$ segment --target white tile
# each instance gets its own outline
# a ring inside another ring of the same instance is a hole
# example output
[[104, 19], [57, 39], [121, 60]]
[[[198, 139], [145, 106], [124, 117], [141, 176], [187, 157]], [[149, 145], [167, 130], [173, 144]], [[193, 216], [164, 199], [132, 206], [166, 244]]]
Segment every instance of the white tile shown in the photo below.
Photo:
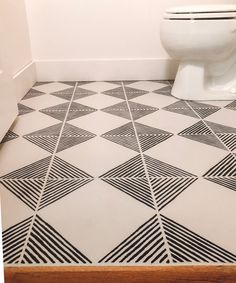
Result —
[[119, 127], [127, 123], [127, 120], [121, 117], [115, 116], [101, 111], [98, 111], [94, 112], [89, 115], [83, 116], [79, 118], [71, 120], [69, 123], [75, 126], [91, 132], [95, 134], [100, 135], [111, 130]]
[[205, 119], [205, 120], [220, 124], [235, 128], [236, 126], [236, 111], [225, 108], [218, 111]]
[[154, 93], [148, 93], [148, 94], [132, 99], [131, 101], [143, 104], [152, 106], [153, 107], [162, 108], [171, 104], [179, 100], [177, 100], [177, 99], [172, 96], [167, 96]]
[[39, 110], [49, 107], [53, 106], [67, 102], [66, 100], [62, 99], [52, 95], [47, 94], [39, 96], [24, 100], [21, 101], [21, 104], [25, 105], [34, 109]]
[[234, 217], [236, 214], [236, 195], [234, 191], [228, 189], [204, 179], [200, 179], [180, 195], [166, 207], [162, 211], [161, 213], [203, 237], [222, 247], [236, 254], [236, 221], [234, 221]]
[[116, 84], [111, 83], [107, 82], [97, 81], [99, 82], [94, 82], [86, 84], [84, 84], [83, 83], [82, 88], [97, 92], [101, 92], [116, 88], [119, 86]]
[[[226, 100], [222, 101], [212, 100], [210, 101], [203, 101], [204, 104], [214, 105], [215, 106], [224, 107], [234, 101], [224, 101]], [[198, 102], [197, 100], [196, 102]], [[201, 101], [200, 102], [201, 104]]]
[[149, 91], [151, 92], [152, 91], [160, 89], [167, 86], [166, 84], [158, 83], [160, 82], [144, 81], [139, 81], [128, 85], [128, 87], [136, 88], [139, 89]]
[[61, 122], [56, 119], [52, 117], [36, 111], [25, 115], [18, 116], [16, 120], [14, 122], [10, 130], [19, 135], [24, 135], [56, 124], [60, 123]]
[[190, 140], [180, 136], [174, 136], [150, 149], [145, 152], [145, 154], [162, 161], [165, 162], [196, 175], [200, 176], [216, 164], [226, 156], [227, 152], [224, 150], [198, 142]]
[[162, 110], [158, 111], [143, 117], [136, 121], [140, 123], [151, 127], [158, 128], [169, 132], [178, 134], [178, 133], [192, 125], [198, 121], [198, 119], [183, 115], [179, 115], [174, 113]]
[[32, 88], [45, 93], [50, 93], [63, 90], [66, 89], [71, 88], [71, 86], [63, 83], [55, 82], [51, 82], [53, 83], [49, 83], [38, 86], [35, 86]]
[[0, 183], [0, 192], [1, 206], [2, 222], [2, 226], [3, 230], [5, 230], [14, 225], [24, 220], [33, 215], [33, 211], [23, 202], [8, 190], [2, 185]]
[[63, 151], [57, 154], [57, 156], [77, 167], [83, 170], [94, 177], [98, 177], [113, 168], [117, 166], [138, 154], [134, 151], [115, 143], [106, 140], [106, 139], [99, 137], [95, 137], [95, 138], [73, 147]]
[[49, 156], [49, 153], [37, 146], [28, 141], [23, 138], [18, 138], [11, 141], [4, 143], [0, 146], [0, 176], [2, 176], [15, 170], [23, 167], [41, 159], [45, 157]]
[[77, 102], [88, 106], [93, 107], [97, 109], [101, 109], [118, 103], [123, 102], [124, 100], [106, 95], [102, 94], [96, 94], [98, 95], [94, 95], [77, 100], [74, 100]]
[[86, 185], [51, 205], [40, 211], [39, 215], [82, 252], [91, 260], [96, 262], [102, 258], [146, 221], [155, 214], [154, 210], [137, 201], [126, 194], [119, 191], [101, 180], [96, 180]]

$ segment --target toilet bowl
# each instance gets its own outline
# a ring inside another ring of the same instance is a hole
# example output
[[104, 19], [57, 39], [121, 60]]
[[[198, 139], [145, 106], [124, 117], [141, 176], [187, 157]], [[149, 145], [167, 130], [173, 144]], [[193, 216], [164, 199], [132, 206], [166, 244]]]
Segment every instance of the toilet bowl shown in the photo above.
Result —
[[199, 6], [178, 7], [167, 10], [161, 24], [161, 40], [164, 47], [169, 55], [180, 62], [172, 92], [175, 97], [188, 100], [236, 100], [236, 5], [203, 5]]

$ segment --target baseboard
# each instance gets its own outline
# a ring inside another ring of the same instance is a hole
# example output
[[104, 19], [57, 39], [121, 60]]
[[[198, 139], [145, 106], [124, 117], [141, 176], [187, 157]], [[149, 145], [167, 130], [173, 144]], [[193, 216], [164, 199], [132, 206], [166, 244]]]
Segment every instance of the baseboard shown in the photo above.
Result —
[[35, 63], [33, 62], [31, 62], [26, 65], [19, 71], [13, 76], [13, 81], [16, 94], [17, 101], [19, 102], [28, 91], [34, 84], [36, 81], [36, 72]]
[[174, 79], [177, 69], [178, 64], [176, 61], [169, 59], [146, 58], [142, 59], [95, 59], [73, 60], [35, 60], [37, 79], [37, 81], [54, 81], [95, 80], [99, 81], [104, 80], [162, 80]]

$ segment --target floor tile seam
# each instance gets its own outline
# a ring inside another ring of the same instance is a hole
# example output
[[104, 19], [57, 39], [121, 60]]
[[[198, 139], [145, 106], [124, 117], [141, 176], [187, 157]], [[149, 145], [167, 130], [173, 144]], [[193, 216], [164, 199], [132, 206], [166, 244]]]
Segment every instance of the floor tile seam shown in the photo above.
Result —
[[57, 142], [55, 146], [53, 154], [51, 156], [50, 164], [49, 164], [45, 178], [44, 183], [42, 187], [41, 193], [38, 200], [36, 207], [33, 213], [31, 223], [27, 233], [20, 257], [19, 258], [19, 262], [20, 264], [22, 260], [29, 241], [30, 236], [33, 228], [34, 222], [35, 220], [40, 207], [40, 204], [43, 194], [44, 193], [51, 169], [54, 160], [55, 154], [56, 156], [57, 149], [59, 145], [61, 136], [63, 132], [65, 124], [66, 124], [67, 116], [68, 116], [70, 107], [73, 101], [74, 94], [77, 86], [77, 82], [74, 87], [73, 94], [71, 98], [70, 102], [68, 106], [67, 112], [65, 116], [64, 120], [61, 127]]
[[139, 151], [142, 161], [146, 177], [148, 182], [149, 188], [151, 192], [153, 203], [155, 207], [156, 215], [157, 215], [160, 226], [160, 229], [162, 233], [163, 239], [167, 252], [170, 263], [172, 263], [173, 262], [171, 254], [170, 249], [165, 232], [161, 217], [156, 200], [154, 191], [153, 190], [150, 178], [144, 156], [139, 139], [138, 134], [132, 114], [129, 104], [129, 100], [128, 100], [125, 88], [123, 82], [122, 83], [123, 91], [125, 96], [127, 105], [129, 110], [130, 115], [132, 124], [134, 129], [135, 134], [137, 143], [138, 145]]
[[219, 137], [217, 135], [212, 129], [209, 125], [208, 127], [208, 125], [203, 118], [201, 118], [199, 114], [194, 110], [194, 107], [193, 109], [187, 100], [186, 102], [187, 104], [194, 112], [204, 124], [211, 132], [223, 146], [227, 149], [228, 153], [232, 155], [235, 160], [236, 160], [236, 157], [231, 149], [229, 149], [227, 145], [223, 143]]

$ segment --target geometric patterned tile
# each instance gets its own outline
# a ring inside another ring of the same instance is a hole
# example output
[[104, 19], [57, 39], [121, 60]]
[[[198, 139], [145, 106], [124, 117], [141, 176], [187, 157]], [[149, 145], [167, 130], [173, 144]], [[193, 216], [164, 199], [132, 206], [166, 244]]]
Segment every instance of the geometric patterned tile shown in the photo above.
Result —
[[62, 124], [63, 123], [59, 123], [59, 124], [54, 125], [25, 135], [23, 137], [27, 140], [38, 146], [47, 151], [51, 153], [53, 153], [58, 140], [59, 135], [61, 130]]
[[227, 105], [224, 107], [232, 110], [236, 110], [236, 100]]
[[[70, 107], [67, 118], [68, 121], [82, 116], [87, 115], [97, 110], [95, 109], [78, 103], [72, 102], [70, 106]], [[67, 103], [60, 104], [55, 106], [40, 110], [40, 112], [50, 116], [61, 121], [64, 121], [66, 113], [67, 113], [69, 105], [69, 102], [65, 102]]]
[[96, 135], [90, 132], [85, 130], [66, 123], [64, 127], [57, 150], [57, 152], [59, 152], [69, 148], [87, 141], [95, 137]]
[[194, 263], [212, 263], [210, 262], [219, 263], [232, 263], [236, 261], [236, 256], [230, 252], [220, 247], [206, 239], [198, 235], [185, 227], [166, 217], [163, 214], [161, 217], [167, 239], [169, 246], [172, 258], [174, 263], [181, 263], [185, 262]]
[[197, 114], [203, 119], [207, 117], [220, 110], [221, 109], [220, 107], [208, 104], [205, 104], [193, 101], [189, 101], [188, 103]]
[[127, 238], [116, 247], [99, 261], [99, 263], [118, 263], [116, 264], [124, 263], [128, 264], [147, 263], [145, 264], [170, 263], [169, 259], [159, 221], [156, 215], [155, 215], [142, 225], [136, 230]]
[[101, 109], [101, 111], [117, 116], [130, 120], [131, 119], [128, 106], [126, 100], [125, 102], [121, 102], [117, 104]]
[[148, 81], [142, 80], [144, 81], [138, 81], [133, 83], [129, 85], [132, 89], [133, 88], [149, 92], [153, 92], [153, 91], [158, 89], [166, 85], [167, 84], [164, 84], [159, 81]]
[[50, 161], [51, 161], [50, 155], [49, 157], [42, 159], [24, 167], [14, 171], [2, 177], [3, 178], [0, 182], [1, 184], [32, 209], [34, 210], [37, 206], [39, 198], [40, 198], [43, 187], [44, 182]]
[[205, 173], [203, 176], [206, 180], [216, 183], [229, 189], [236, 191], [236, 156], [232, 154], [229, 154], [222, 160]]
[[189, 139], [206, 144], [212, 146], [222, 149], [226, 150], [226, 148], [224, 146], [218, 139], [204, 123], [203, 121], [200, 121], [195, 124], [189, 127], [178, 134], [178, 135], [183, 137]]
[[1, 142], [0, 143], [1, 144], [2, 144], [9, 141], [13, 140], [19, 137], [19, 135], [18, 135], [13, 132], [9, 130], [3, 138]]
[[77, 87], [74, 94], [74, 100], [80, 99], [86, 97], [96, 94], [96, 92], [88, 90], [78, 87]]
[[166, 96], [170, 96], [171, 94], [172, 86], [170, 85], [166, 86], [165, 86], [161, 88], [154, 91], [153, 92], [157, 94], [165, 95]]
[[18, 109], [19, 113], [18, 116], [33, 112], [34, 110], [35, 112], [35, 110], [22, 104], [18, 103]]
[[32, 218], [33, 217], [30, 217], [12, 226], [3, 232], [2, 236], [3, 240], [3, 251], [4, 263], [7, 264], [15, 264], [19, 263], [20, 258], [25, 242], [27, 234], [31, 224]]
[[150, 157], [144, 154], [145, 161], [147, 168], [152, 187], [157, 205], [159, 210], [163, 208], [176, 198], [180, 194], [186, 189], [194, 182], [197, 180], [197, 176], [194, 175], [183, 170], [163, 162]]
[[34, 222], [26, 248], [23, 254], [22, 260], [21, 264], [43, 263], [41, 264], [50, 263], [64, 264], [67, 263], [74, 263], [87, 264], [92, 262], [88, 258], [72, 245], [50, 225], [37, 215]]
[[231, 127], [227, 127], [227, 126], [211, 122], [207, 122], [206, 120], [206, 123], [213, 131], [218, 137], [226, 147], [233, 151], [236, 149], [236, 128]]
[[120, 87], [113, 89], [102, 92], [102, 94], [108, 95], [114, 97], [119, 98], [125, 100], [125, 97], [123, 87]]
[[130, 110], [132, 113], [133, 120], [136, 120], [140, 118], [155, 112], [159, 109], [157, 108], [153, 107], [137, 103], [131, 101], [127, 102], [129, 103]]
[[54, 92], [61, 91], [66, 89], [71, 88], [71, 85], [66, 84], [68, 83], [54, 82], [49, 82], [51, 83], [41, 84], [37, 86], [34, 86], [33, 89], [39, 91], [49, 94]]
[[70, 101], [73, 94], [74, 88], [73, 86], [72, 88], [64, 89], [66, 90], [62, 90], [55, 92], [53, 92], [50, 94], [60, 98]]
[[131, 87], [124, 86], [125, 92], [128, 100], [141, 96], [148, 93], [148, 91], [138, 89]]
[[135, 122], [135, 126], [139, 140], [141, 147], [143, 152], [149, 149], [166, 140], [173, 136], [173, 134], [169, 132], [159, 129], [151, 127]]
[[45, 93], [41, 91], [39, 91], [35, 89], [30, 89], [26, 95], [24, 96], [22, 100], [24, 100], [39, 96], [44, 95]]
[[110, 141], [121, 145], [131, 149], [135, 151], [139, 152], [139, 149], [135, 134], [135, 132], [132, 124], [131, 122], [112, 130], [105, 133], [100, 136]]
[[178, 101], [174, 103], [163, 108], [163, 110], [169, 111], [172, 112], [183, 115], [189, 116], [194, 118], [198, 118], [198, 117], [188, 104], [184, 101]]

